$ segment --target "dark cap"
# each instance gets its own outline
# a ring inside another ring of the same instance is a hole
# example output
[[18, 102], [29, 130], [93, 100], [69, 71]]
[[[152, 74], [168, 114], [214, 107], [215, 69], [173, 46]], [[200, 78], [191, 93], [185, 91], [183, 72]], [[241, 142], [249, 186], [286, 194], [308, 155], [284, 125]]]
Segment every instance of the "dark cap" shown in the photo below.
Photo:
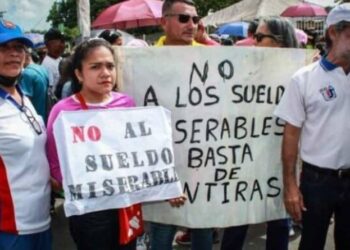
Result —
[[44, 39], [45, 43], [49, 42], [47, 41], [56, 40], [60, 40], [65, 41], [66, 39], [66, 38], [59, 30], [52, 28], [46, 33], [45, 32]]

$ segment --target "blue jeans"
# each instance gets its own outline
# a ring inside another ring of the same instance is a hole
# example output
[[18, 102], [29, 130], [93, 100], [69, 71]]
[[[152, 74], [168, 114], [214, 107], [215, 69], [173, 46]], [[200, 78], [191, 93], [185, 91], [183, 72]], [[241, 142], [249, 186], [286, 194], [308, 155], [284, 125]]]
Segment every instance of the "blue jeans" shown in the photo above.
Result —
[[49, 229], [47, 230], [39, 233], [24, 235], [19, 235], [8, 233], [0, 232], [0, 249], [3, 250], [51, 250], [52, 248], [52, 237], [51, 230]]
[[[172, 250], [172, 243], [174, 239], [175, 234], [178, 226], [151, 222], [150, 225], [150, 232], [151, 250]], [[210, 227], [210, 229], [191, 229], [191, 250], [212, 250], [213, 238], [213, 231]]]
[[307, 210], [302, 213], [302, 233], [299, 248], [301, 250], [306, 250], [310, 249], [315, 250], [319, 250], [324, 249], [327, 233], [331, 217], [334, 214], [335, 223], [334, 228], [334, 237], [336, 250], [350, 250], [350, 176], [340, 178], [337, 176], [324, 174], [305, 167], [303, 167], [300, 187], [303, 197], [305, 206]]
[[[267, 222], [267, 229], [266, 250], [288, 250], [289, 232], [288, 219], [281, 219]], [[225, 228], [221, 248], [221, 250], [242, 250], [243, 248], [244, 242], [249, 225], [243, 225], [241, 226], [236, 226]]]

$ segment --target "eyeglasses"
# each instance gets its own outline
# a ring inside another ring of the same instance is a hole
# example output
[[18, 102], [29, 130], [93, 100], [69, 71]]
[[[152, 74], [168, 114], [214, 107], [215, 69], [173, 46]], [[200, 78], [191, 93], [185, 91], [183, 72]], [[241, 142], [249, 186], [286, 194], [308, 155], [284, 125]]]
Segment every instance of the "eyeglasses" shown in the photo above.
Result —
[[256, 33], [255, 35], [254, 33], [254, 38], [257, 42], [261, 42], [264, 38], [270, 38], [276, 41], [279, 41], [278, 37], [274, 36], [276, 35], [266, 34], [260, 33]]
[[22, 53], [26, 51], [27, 50], [26, 46], [22, 44], [18, 44], [10, 45], [7, 43], [3, 44], [1, 44], [0, 47], [0, 51], [3, 52], [7, 51], [14, 50], [19, 53]]
[[42, 134], [42, 130], [41, 126], [37, 120], [35, 118], [32, 112], [28, 107], [23, 105], [22, 107], [21, 105], [21, 110], [24, 115], [25, 115], [30, 124], [34, 130], [38, 135]]
[[198, 24], [200, 20], [200, 17], [198, 16], [193, 16], [185, 14], [167, 14], [164, 16], [168, 17], [177, 16], [178, 18], [178, 22], [183, 23], [188, 23], [191, 18], [194, 24]]

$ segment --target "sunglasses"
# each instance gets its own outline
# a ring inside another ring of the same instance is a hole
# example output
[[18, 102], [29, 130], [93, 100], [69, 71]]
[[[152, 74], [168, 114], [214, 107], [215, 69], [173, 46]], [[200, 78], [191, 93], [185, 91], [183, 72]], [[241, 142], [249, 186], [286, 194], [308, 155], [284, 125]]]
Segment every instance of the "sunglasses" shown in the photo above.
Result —
[[38, 135], [42, 134], [42, 129], [40, 124], [35, 118], [31, 110], [26, 106], [22, 106], [21, 109], [22, 112], [26, 117], [30, 124], [34, 130]]
[[14, 50], [19, 53], [23, 53], [23, 52], [27, 51], [27, 49], [25, 45], [21, 44], [10, 45], [7, 43], [3, 44], [1, 44], [0, 47], [0, 51], [4, 52], [7, 51]]
[[256, 33], [255, 35], [254, 33], [254, 38], [257, 42], [261, 42], [264, 38], [270, 38], [276, 41], [280, 41], [279, 40], [276, 36], [270, 34]]
[[188, 23], [191, 18], [194, 24], [198, 24], [200, 20], [200, 17], [198, 16], [193, 16], [185, 14], [168, 14], [164, 16], [166, 16], [172, 17], [173, 16], [177, 16], [178, 18], [178, 22], [183, 23]]

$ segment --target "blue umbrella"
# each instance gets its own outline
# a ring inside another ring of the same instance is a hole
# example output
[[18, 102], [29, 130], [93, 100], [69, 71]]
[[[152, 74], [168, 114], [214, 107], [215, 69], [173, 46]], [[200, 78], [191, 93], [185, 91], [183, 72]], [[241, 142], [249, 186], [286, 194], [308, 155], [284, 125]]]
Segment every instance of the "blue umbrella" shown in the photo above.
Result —
[[220, 26], [216, 32], [217, 34], [222, 35], [226, 35], [243, 37], [247, 37], [247, 34], [249, 23], [245, 22], [234, 22], [232, 23], [225, 24], [221, 26]]

